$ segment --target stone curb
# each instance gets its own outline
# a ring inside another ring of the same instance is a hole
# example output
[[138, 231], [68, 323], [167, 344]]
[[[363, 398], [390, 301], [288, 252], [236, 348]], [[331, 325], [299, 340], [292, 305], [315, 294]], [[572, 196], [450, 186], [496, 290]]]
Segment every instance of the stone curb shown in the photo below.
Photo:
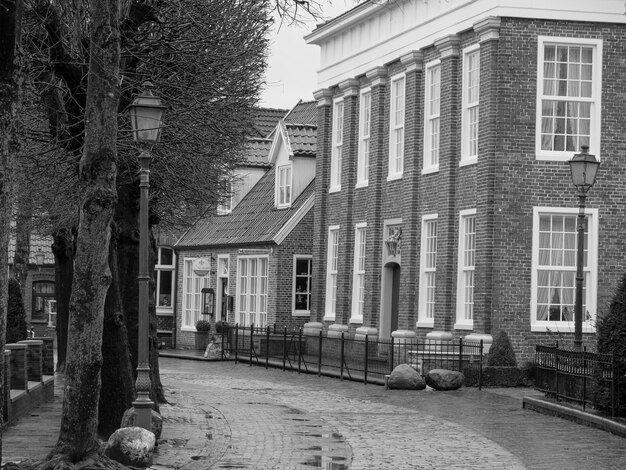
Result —
[[600, 416], [551, 401], [547, 399], [531, 397], [523, 397], [523, 408], [535, 411], [547, 415], [560, 417], [577, 423], [597, 428], [622, 437], [626, 437], [626, 424], [622, 424]]

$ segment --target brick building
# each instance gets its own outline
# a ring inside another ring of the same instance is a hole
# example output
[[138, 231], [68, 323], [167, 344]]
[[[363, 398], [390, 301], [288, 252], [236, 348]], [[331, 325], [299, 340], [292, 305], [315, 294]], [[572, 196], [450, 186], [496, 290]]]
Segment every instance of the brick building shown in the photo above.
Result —
[[546, 0], [529, 6], [514, 0], [405, 0], [394, 2], [365, 2], [341, 16], [317, 27], [306, 39], [322, 49], [316, 96], [318, 111], [318, 151], [315, 202], [313, 301], [310, 328], [324, 327], [331, 334], [377, 335], [383, 338], [428, 338], [436, 342], [466, 337], [489, 341], [497, 330], [507, 330], [519, 359], [531, 359], [535, 344], [573, 339], [577, 199], [566, 162], [586, 144], [602, 163], [598, 179], [587, 200], [584, 342], [592, 344], [595, 319], [606, 307], [624, 270], [626, 193], [624, 189], [626, 133], [623, 111], [626, 106], [626, 20], [623, 1]]
[[[275, 324], [279, 327], [296, 328], [303, 326], [310, 318], [314, 187], [316, 160], [316, 102], [300, 102], [281, 119], [273, 122], [272, 132], [265, 138], [256, 137], [249, 141], [247, 164], [238, 170], [237, 186], [230, 201], [217, 208], [216, 213], [198, 220], [175, 244], [178, 276], [175, 308], [177, 328], [176, 347], [191, 347], [194, 343], [195, 322], [203, 317], [200, 306], [202, 288], [214, 289], [216, 309], [215, 315], [205, 318], [212, 322], [226, 320], [233, 324], [264, 327]], [[208, 268], [196, 266], [204, 263]]]

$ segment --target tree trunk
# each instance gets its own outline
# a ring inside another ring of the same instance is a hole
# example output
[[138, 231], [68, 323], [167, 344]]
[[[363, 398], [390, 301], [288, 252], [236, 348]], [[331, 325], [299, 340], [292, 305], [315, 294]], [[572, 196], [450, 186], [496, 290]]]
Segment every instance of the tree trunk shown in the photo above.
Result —
[[109, 251], [109, 264], [112, 276], [112, 283], [107, 294], [104, 313], [104, 328], [102, 349], [103, 361], [101, 374], [102, 386], [100, 393], [99, 416], [99, 434], [103, 439], [107, 439], [116, 430], [120, 427], [122, 417], [125, 411], [132, 407], [132, 403], [135, 398], [135, 393], [128, 338], [121, 301], [119, 289], [119, 279], [117, 261], [117, 231], [114, 227]]
[[[24, 5], [22, 0], [0, 0], [0, 269], [0, 431], [3, 426], [3, 415], [5, 391], [4, 362], [8, 293], [8, 244], [9, 240], [14, 176], [14, 163], [18, 148], [17, 137], [17, 118], [21, 95], [21, 86], [23, 78], [20, 52], [21, 40], [21, 23]], [[2, 442], [0, 433], [0, 464], [2, 453]]]
[[62, 458], [76, 463], [97, 453], [99, 446], [97, 438], [99, 393], [101, 388], [100, 373], [102, 362], [102, 337], [105, 300], [111, 279], [109, 260], [110, 229], [116, 204], [117, 140], [117, 109], [119, 98], [120, 37], [119, 32], [120, 0], [90, 0], [90, 57], [85, 122], [85, 139], [80, 163], [81, 203], [73, 281], [71, 294], [66, 382], [60, 433], [58, 441], [48, 458], [54, 462]]
[[32, 201], [30, 197], [22, 192], [16, 195], [17, 203], [17, 213], [15, 219], [15, 250], [13, 262], [13, 277], [19, 282], [23, 299], [27, 299], [26, 286], [26, 281], [28, 274], [28, 264], [30, 253], [30, 240], [32, 209]]
[[57, 341], [57, 363], [56, 368], [57, 372], [65, 372], [68, 333], [69, 313], [69, 307], [73, 274], [73, 267], [75, 247], [74, 244], [75, 239], [72, 233], [69, 229], [63, 229], [56, 232], [53, 237], [53, 241], [52, 250], [55, 256], [55, 285], [57, 305], [56, 331]]

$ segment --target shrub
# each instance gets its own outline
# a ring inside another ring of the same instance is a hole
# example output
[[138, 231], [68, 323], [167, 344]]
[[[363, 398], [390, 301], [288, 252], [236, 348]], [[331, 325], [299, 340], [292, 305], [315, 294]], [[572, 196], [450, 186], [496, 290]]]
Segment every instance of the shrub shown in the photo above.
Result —
[[199, 320], [196, 324], [196, 330], [200, 332], [209, 332], [211, 329], [211, 325], [209, 321], [203, 320]]
[[6, 342], [11, 343], [27, 339], [27, 331], [26, 314], [23, 302], [21, 289], [19, 283], [15, 278], [10, 278], [8, 286], [8, 300], [7, 319]]
[[[626, 373], [626, 275], [624, 275], [610, 304], [609, 311], [598, 319], [596, 327], [597, 335], [597, 352], [601, 354], [614, 354], [616, 377], [623, 377]], [[611, 408], [610, 383], [601, 379], [601, 372], [597, 371], [594, 384], [594, 401], [599, 408], [606, 410]], [[616, 401], [621, 404], [626, 404], [626, 384], [619, 383], [619, 394]]]
[[487, 362], [487, 366], [501, 366], [516, 367], [517, 363], [515, 354], [507, 334], [504, 330], [500, 330], [495, 337], [489, 352]]
[[223, 334], [228, 332], [230, 328], [230, 326], [227, 322], [223, 321], [218, 321], [217, 323], [216, 321], [215, 329], [217, 333]]

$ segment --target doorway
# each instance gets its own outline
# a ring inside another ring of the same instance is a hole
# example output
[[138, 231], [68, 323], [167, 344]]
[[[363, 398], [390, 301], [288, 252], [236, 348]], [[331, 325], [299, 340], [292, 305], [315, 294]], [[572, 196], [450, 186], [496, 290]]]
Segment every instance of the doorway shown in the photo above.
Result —
[[398, 263], [390, 262], [383, 267], [381, 291], [380, 337], [387, 339], [391, 337], [391, 333], [398, 329], [400, 282], [401, 267]]

